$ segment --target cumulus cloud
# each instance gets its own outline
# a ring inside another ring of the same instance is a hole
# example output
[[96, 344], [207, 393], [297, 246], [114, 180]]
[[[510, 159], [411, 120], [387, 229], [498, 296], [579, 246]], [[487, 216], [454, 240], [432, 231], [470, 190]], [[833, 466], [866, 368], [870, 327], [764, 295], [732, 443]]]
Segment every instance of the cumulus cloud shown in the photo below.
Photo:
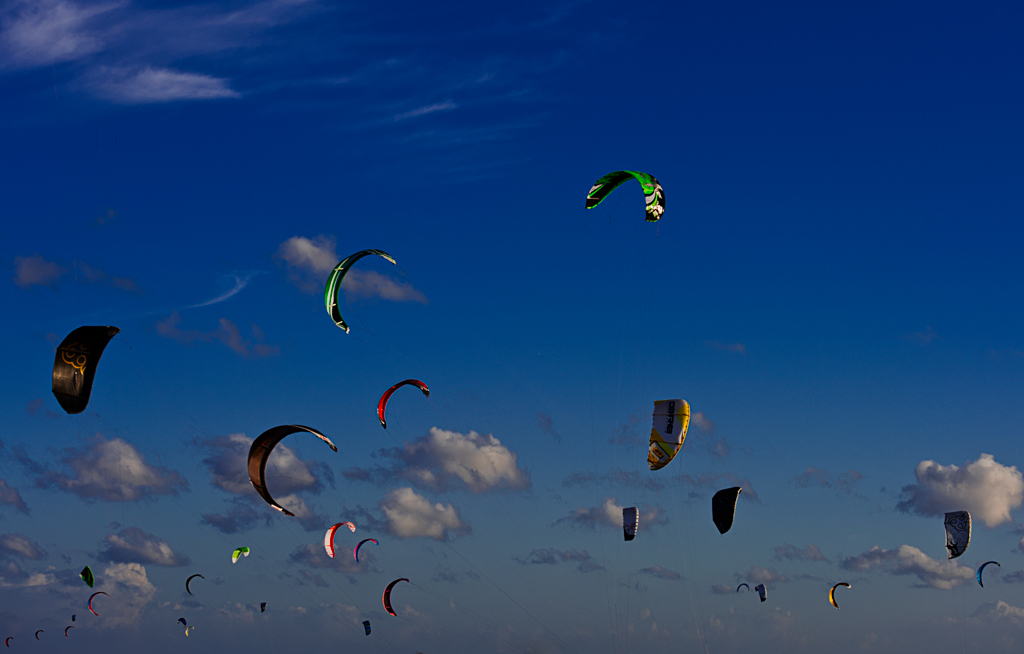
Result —
[[[322, 292], [324, 279], [340, 261], [333, 236], [320, 235], [311, 239], [300, 236], [295, 236], [281, 243], [275, 255], [276, 259], [284, 264], [289, 280], [304, 292], [311, 294]], [[377, 297], [393, 301], [408, 301], [427, 304], [428, 300], [423, 293], [406, 282], [397, 280], [372, 270], [353, 268], [343, 277], [342, 286], [348, 300]]]
[[244, 358], [254, 357], [259, 358], [280, 355], [280, 346], [265, 343], [265, 332], [254, 323], [250, 323], [253, 340], [245, 339], [236, 324], [226, 318], [221, 318], [219, 322], [219, 328], [208, 332], [204, 332], [197, 330], [184, 330], [179, 327], [182, 319], [178, 311], [174, 311], [169, 317], [156, 323], [156, 330], [158, 334], [184, 345], [190, 345], [196, 342], [210, 342], [218, 340]]
[[143, 610], [156, 594], [156, 587], [149, 581], [144, 565], [134, 563], [115, 563], [104, 569], [101, 575], [97, 575], [98, 582], [96, 589], [105, 591], [112, 597], [117, 597], [119, 601], [107, 603], [97, 622], [101, 628], [116, 628], [138, 623]]
[[36, 485], [43, 488], [55, 488], [72, 493], [87, 501], [100, 499], [108, 501], [135, 501], [154, 498], [159, 495], [177, 495], [180, 490], [188, 488], [187, 481], [176, 472], [160, 467], [149, 465], [135, 446], [118, 438], [105, 439], [102, 434], [97, 434], [88, 446], [80, 449], [70, 448], [63, 450], [60, 458], [65, 470], [55, 470], [30, 460], [22, 451], [17, 451], [16, 455], [29, 472], [36, 476]]
[[[623, 522], [622, 512], [624, 507], [618, 504], [615, 497], [605, 497], [600, 507], [584, 507], [573, 510], [570, 514], [555, 521], [553, 525], [562, 525], [574, 527], [593, 529], [600, 525], [622, 528]], [[649, 529], [656, 525], [664, 525], [668, 523], [668, 519], [663, 514], [663, 509], [657, 506], [644, 505], [640, 507], [640, 514], [638, 531]]]
[[843, 494], [860, 496], [855, 492], [855, 485], [865, 477], [856, 470], [851, 470], [845, 473], [834, 474], [826, 470], [809, 467], [791, 481], [799, 488], [821, 488], [833, 490]]
[[11, 487], [5, 479], [0, 479], [0, 504], [5, 505], [12, 506], [25, 515], [30, 515], [30, 510], [20, 494], [17, 488]]
[[639, 573], [651, 576], [663, 580], [674, 581], [683, 579], [683, 575], [679, 572], [657, 565], [641, 569]]
[[1001, 600], [994, 602], [988, 602], [981, 605], [972, 613], [970, 617], [978, 620], [989, 622], [996, 622], [1007, 621], [1017, 625], [1024, 623], [1024, 608], [1017, 607], [1009, 604]]
[[27, 257], [21, 256], [15, 256], [15, 275], [13, 279], [14, 283], [22, 289], [26, 289], [33, 285], [54, 287], [59, 279], [68, 270], [55, 262], [46, 260], [42, 255], [35, 254]]
[[982, 453], [977, 461], [965, 463], [962, 467], [954, 465], [944, 466], [932, 460], [926, 460], [919, 463], [914, 471], [918, 483], [902, 487], [903, 500], [895, 507], [900, 511], [928, 516], [941, 515], [949, 511], [968, 510], [974, 520], [982, 520], [989, 528], [1012, 520], [1011, 512], [1024, 502], [1024, 477], [1015, 466], [1004, 466], [995, 461], [992, 455]]
[[595, 562], [587, 550], [558, 550], [550, 548], [532, 550], [526, 557], [513, 556], [514, 560], [521, 564], [553, 565], [562, 562], [577, 562], [577, 572], [587, 573], [605, 569]]
[[98, 67], [85, 79], [85, 84], [101, 97], [120, 104], [143, 104], [231, 98], [237, 98], [241, 95], [230, 88], [228, 80], [198, 73], [179, 71], [166, 68], [147, 66], [141, 69], [110, 67]]
[[745, 575], [737, 575], [737, 579], [744, 579], [751, 584], [766, 583], [764, 584], [775, 583], [785, 583], [790, 581], [786, 576], [779, 573], [773, 569], [768, 569], [754, 565], [748, 571]]
[[36, 560], [47, 556], [47, 552], [35, 541], [20, 533], [8, 533], [0, 537], [0, 550], [4, 553], [29, 559]]
[[3, 29], [0, 33], [0, 50], [4, 63], [8, 67], [16, 68], [49, 65], [59, 62], [73, 61], [98, 51], [103, 47], [103, 39], [92, 24], [95, 17], [118, 7], [120, 3], [104, 3], [82, 6], [61, 0], [35, 0], [31, 2], [17, 2], [14, 9], [3, 22]]
[[140, 563], [171, 567], [176, 567], [190, 564], [190, 559], [173, 551], [169, 544], [165, 541], [136, 527], [128, 527], [115, 534], [108, 534], [104, 540], [105, 548], [98, 554], [97, 559], [118, 563]]
[[393, 479], [396, 474], [421, 487], [441, 491], [448, 489], [453, 485], [462, 486], [475, 494], [496, 490], [528, 490], [531, 484], [528, 474], [517, 466], [518, 455], [492, 435], [481, 435], [472, 430], [468, 435], [433, 427], [428, 434], [400, 448], [392, 448], [381, 451], [383, 455], [396, 460], [396, 464], [383, 477]]
[[970, 581], [974, 576], [974, 570], [960, 564], [954, 560], [934, 560], [917, 548], [909, 545], [902, 545], [893, 551], [876, 546], [861, 554], [845, 558], [840, 564], [841, 568], [852, 571], [861, 572], [877, 569], [891, 575], [915, 575], [921, 582], [923, 587], [947, 590]]
[[404, 487], [393, 490], [385, 496], [380, 506], [387, 520], [387, 531], [400, 538], [409, 538], [424, 537], [442, 541], [448, 540], [451, 532], [457, 536], [469, 533], [470, 527], [461, 520], [457, 509], [450, 504], [432, 503], [425, 497], [418, 494], [411, 488]]
[[784, 560], [805, 561], [830, 561], [822, 553], [819, 547], [813, 544], [809, 543], [802, 549], [788, 543], [784, 543], [783, 545], [775, 547], [773, 560], [780, 561]]

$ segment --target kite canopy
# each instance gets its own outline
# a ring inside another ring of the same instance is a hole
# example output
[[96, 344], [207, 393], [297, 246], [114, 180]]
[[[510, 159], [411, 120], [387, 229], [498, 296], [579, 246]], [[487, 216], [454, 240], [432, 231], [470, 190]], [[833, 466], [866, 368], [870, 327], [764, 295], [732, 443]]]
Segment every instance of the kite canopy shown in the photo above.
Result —
[[840, 608], [835, 599], [834, 593], [837, 588], [841, 586], [851, 588], [850, 584], [846, 582], [839, 582], [832, 587], [829, 592], [829, 601], [834, 607], [838, 609]]
[[185, 618], [183, 617], [179, 618], [176, 622], [184, 626], [187, 626], [187, 622]]
[[760, 602], [766, 602], [767, 592], [766, 588], [764, 584], [758, 584], [755, 588], [760, 598]]
[[399, 578], [389, 583], [386, 588], [383, 594], [383, 604], [388, 613], [395, 617], [396, 615], [391, 604], [391, 593], [394, 586], [398, 583], [403, 581], [408, 583], [410, 579], [404, 578]]
[[352, 254], [341, 261], [334, 269], [328, 278], [325, 290], [325, 306], [329, 314], [339, 328], [343, 329], [346, 333], [350, 333], [350, 328], [341, 316], [338, 306], [338, 297], [343, 279], [353, 264], [363, 257], [370, 255], [377, 255], [396, 265], [395, 259], [391, 255], [381, 250], [369, 249]]
[[983, 587], [982, 578], [982, 573], [985, 567], [991, 564], [994, 564], [1001, 568], [1001, 564], [995, 561], [987, 561], [980, 566], [977, 571], [976, 577], [978, 582], [981, 587]]
[[685, 439], [690, 417], [690, 409], [688, 403], [681, 399], [660, 400], [654, 402], [653, 423], [649, 444], [648, 464], [651, 470], [657, 470], [666, 466], [676, 455], [680, 450]]
[[741, 587], [746, 587], [749, 592], [750, 588], [748, 584], [746, 583], [742, 583], [736, 587], [736, 592], [740, 592], [739, 591]]
[[89, 566], [87, 566], [80, 572], [80, 576], [85, 583], [91, 588], [94, 586], [95, 580], [94, 574]]
[[387, 390], [381, 397], [378, 403], [377, 412], [379, 420], [383, 428], [386, 428], [385, 412], [386, 406], [392, 394], [399, 388], [405, 385], [413, 385], [420, 389], [427, 398], [430, 393], [428, 386], [423, 382], [415, 379], [407, 379], [396, 384]]
[[712, 514], [713, 520], [720, 533], [724, 534], [729, 531], [734, 521], [735, 511], [739, 495], [742, 489], [738, 486], [718, 491], [712, 498]]
[[328, 529], [325, 535], [324, 544], [325, 549], [330, 558], [334, 558], [335, 554], [334, 539], [336, 531], [343, 526], [347, 526], [352, 533], [356, 532], [356, 526], [351, 522], [342, 522], [334, 525]]
[[45, 630], [41, 629], [35, 632], [35, 638], [38, 640], [40, 640], [39, 635], [41, 633], [45, 633]]
[[82, 413], [88, 404], [98, 362], [107, 344], [121, 329], [111, 326], [83, 326], [72, 331], [61, 343], [57, 349], [52, 376], [52, 391], [62, 408], [69, 414]]
[[108, 593], [101, 591], [94, 593], [89, 597], [88, 603], [88, 607], [91, 612], [98, 617], [99, 614], [94, 610], [92, 605], [94, 598], [101, 594], [109, 597]]
[[354, 549], [354, 557], [356, 562], [359, 562], [358, 555], [360, 550], [363, 545], [368, 542], [372, 542], [374, 544], [379, 546], [378, 540], [370, 538], [360, 541]]
[[371, 632], [371, 623], [368, 621], [363, 621], [363, 625], [365, 630], [365, 635], [369, 636]]
[[65, 630], [65, 637], [69, 639], [69, 630], [73, 629], [77, 629], [77, 627], [75, 626], [67, 626]]
[[6, 638], [5, 639], [5, 646], [10, 647], [9, 641], [15, 637], [8, 637]]
[[289, 516], [295, 515], [276, 502], [269, 492], [266, 483], [266, 466], [272, 451], [280, 441], [289, 435], [300, 432], [311, 433], [327, 443], [334, 452], [338, 451], [337, 447], [324, 435], [315, 429], [300, 425], [282, 425], [270, 429], [264, 432], [253, 441], [248, 456], [248, 471], [250, 480], [259, 495], [274, 508]]
[[261, 602], [261, 613], [265, 612], [267, 604], [266, 602]]
[[234, 550], [232, 554], [232, 564], [236, 563], [241, 556], [248, 557], [250, 553], [250, 548], [246, 547], [239, 547]]
[[945, 517], [946, 547], [948, 551], [948, 559], [956, 558], [962, 555], [969, 545], [971, 534], [971, 518], [969, 512], [966, 511], [946, 512]]
[[193, 574], [187, 578], [186, 583], [186, 589], [190, 596], [192, 594], [190, 588], [190, 584], [191, 580], [197, 577], [205, 580], [204, 576], [200, 574]]
[[187, 626], [185, 629], [185, 635], [188, 636], [189, 636], [189, 631], [194, 629], [194, 626]]
[[656, 178], [643, 172], [623, 170], [613, 172], [603, 176], [593, 185], [587, 196], [586, 208], [590, 209], [597, 206], [614, 190], [631, 179], [636, 179], [641, 185], [645, 195], [646, 207], [645, 221], [656, 222], [662, 217], [665, 207], [665, 197], [663, 188]]
[[629, 541], [634, 539], [638, 530], [639, 518], [639, 513], [637, 507], [630, 507], [622, 509], [623, 518], [624, 540]]

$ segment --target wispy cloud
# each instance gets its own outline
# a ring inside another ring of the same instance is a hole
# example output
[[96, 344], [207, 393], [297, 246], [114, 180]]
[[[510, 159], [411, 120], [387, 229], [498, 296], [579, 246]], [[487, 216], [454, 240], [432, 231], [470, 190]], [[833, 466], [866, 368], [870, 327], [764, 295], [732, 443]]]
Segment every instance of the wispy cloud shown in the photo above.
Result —
[[104, 48], [105, 40], [96, 18], [117, 8], [124, 3], [104, 3], [87, 6], [61, 0], [35, 0], [15, 3], [3, 22], [3, 28], [0, 34], [0, 49], [5, 67], [14, 68], [28, 68], [81, 59]]
[[187, 308], [196, 308], [208, 306], [226, 301], [243, 290], [253, 276], [253, 273], [235, 273], [231, 275], [235, 281], [234, 286], [224, 293], [205, 302], [193, 305]]
[[577, 562], [577, 571], [581, 573], [593, 572], [606, 569], [593, 559], [587, 550], [558, 550], [550, 548], [532, 550], [526, 557], [512, 556], [513, 560], [521, 564], [546, 565], [552, 565], [562, 562]]
[[392, 120], [396, 122], [411, 118], [441, 111], [448, 111], [456, 109], [457, 105], [453, 102], [449, 101], [419, 107], [410, 111], [393, 116]]
[[974, 570], [961, 564], [955, 560], [934, 560], [917, 548], [909, 545], [902, 545], [894, 550], [888, 550], [875, 546], [861, 554], [845, 558], [839, 566], [844, 570], [862, 572], [877, 569], [892, 575], [912, 575], [917, 577], [925, 587], [947, 590], [969, 582], [974, 576]]
[[736, 354], [746, 354], [746, 346], [741, 343], [723, 343], [716, 340], [709, 340], [704, 343], [713, 349], [720, 351], [728, 352]]
[[229, 80], [198, 73], [183, 72], [165, 68], [146, 67], [139, 70], [125, 68], [99, 67], [83, 82], [98, 95], [119, 104], [145, 104], [192, 100], [208, 100], [240, 97], [239, 93], [230, 88]]
[[55, 287], [57, 282], [67, 269], [54, 261], [48, 261], [40, 254], [34, 254], [30, 256], [15, 256], [15, 275], [13, 280], [16, 285], [23, 289], [27, 289], [34, 285]]
[[791, 483], [800, 488], [826, 488], [846, 495], [850, 495], [860, 498], [864, 497], [855, 492], [855, 487], [857, 483], [864, 479], [864, 475], [853, 469], [844, 473], [833, 473], [823, 469], [814, 468], [809, 466], [804, 472], [794, 478]]

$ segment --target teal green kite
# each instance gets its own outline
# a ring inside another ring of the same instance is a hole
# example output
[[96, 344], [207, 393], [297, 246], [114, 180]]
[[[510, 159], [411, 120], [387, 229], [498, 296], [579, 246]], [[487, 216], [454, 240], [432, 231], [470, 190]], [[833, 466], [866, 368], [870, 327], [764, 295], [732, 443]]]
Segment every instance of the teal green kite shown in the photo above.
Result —
[[344, 277], [357, 260], [368, 255], [377, 255], [396, 265], [395, 259], [383, 250], [369, 249], [352, 254], [341, 261], [334, 269], [328, 278], [325, 290], [325, 308], [338, 327], [349, 333], [350, 328], [341, 316], [338, 306], [338, 295]]
[[643, 172], [623, 170], [613, 172], [603, 176], [595, 183], [587, 195], [586, 208], [590, 209], [599, 205], [611, 192], [630, 179], [636, 179], [641, 185], [645, 195], [646, 207], [646, 214], [645, 221], [650, 222], [657, 222], [663, 215], [665, 208], [665, 196], [663, 188], [656, 178]]

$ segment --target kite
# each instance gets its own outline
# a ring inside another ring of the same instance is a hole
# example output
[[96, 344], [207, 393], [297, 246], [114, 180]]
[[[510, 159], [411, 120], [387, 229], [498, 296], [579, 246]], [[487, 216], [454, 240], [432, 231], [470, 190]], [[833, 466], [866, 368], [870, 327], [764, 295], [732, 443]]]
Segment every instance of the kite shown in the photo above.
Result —
[[335, 556], [334, 539], [336, 531], [343, 526], [347, 526], [352, 533], [356, 532], [356, 526], [351, 522], [342, 522], [334, 525], [328, 529], [325, 535], [324, 544], [325, 549], [330, 558], [334, 558]]
[[365, 630], [365, 635], [369, 636], [371, 632], [371, 623], [368, 621], [363, 621], [363, 625]]
[[121, 329], [111, 326], [83, 326], [72, 331], [61, 343], [57, 349], [52, 376], [52, 391], [62, 408], [69, 414], [82, 413], [88, 404], [99, 359], [108, 343]]
[[353, 264], [362, 257], [370, 255], [378, 255], [393, 264], [397, 263], [391, 255], [381, 250], [369, 249], [352, 254], [344, 259], [337, 265], [329, 276], [325, 290], [325, 308], [338, 327], [349, 333], [350, 329], [342, 317], [338, 307], [338, 295], [343, 279]]
[[690, 409], [688, 403], [681, 399], [660, 400], [654, 402], [653, 423], [649, 445], [648, 463], [651, 470], [657, 470], [663, 468], [673, 459], [680, 450], [685, 439], [690, 417]]
[[261, 613], [264, 613], [266, 609], [267, 604], [266, 602], [262, 602], [261, 605]]
[[236, 563], [239, 558], [243, 556], [248, 557], [250, 553], [250, 548], [246, 547], [239, 547], [234, 550], [232, 554], [232, 564]]
[[739, 495], [742, 489], [739, 487], [733, 487], [716, 492], [712, 499], [712, 514], [713, 520], [720, 533], [724, 534], [729, 531], [733, 523], [737, 503]]
[[835, 608], [840, 609], [840, 608], [835, 599], [834, 595], [835, 591], [839, 586], [843, 586], [848, 588], [852, 588], [850, 584], [846, 582], [841, 582], [836, 584], [830, 589], [829, 594], [829, 601]]
[[273, 450], [279, 442], [289, 435], [300, 432], [311, 433], [327, 443], [334, 452], [338, 451], [337, 447], [324, 435], [315, 429], [300, 425], [282, 425], [270, 429], [264, 432], [253, 441], [248, 456], [248, 471], [250, 480], [259, 495], [274, 508], [289, 516], [295, 515], [276, 502], [270, 493], [266, 485], [266, 467]]
[[92, 605], [93, 599], [97, 596], [101, 594], [105, 595], [109, 597], [108, 593], [102, 591], [98, 591], [100, 592], [93, 593], [90, 597], [88, 601], [88, 607], [91, 612], [98, 617], [98, 613], [93, 609]]
[[74, 622], [76, 620], [77, 614], [73, 614], [71, 620], [72, 618], [72, 622]]
[[45, 633], [45, 630], [41, 629], [35, 632], [35, 638], [38, 640], [40, 640], [39, 635], [41, 633]]
[[978, 582], [981, 587], [983, 587], [982, 578], [982, 573], [985, 567], [990, 564], [994, 564], [1001, 568], [1001, 564], [995, 561], [989, 561], [984, 563], [978, 568], [976, 576]]
[[639, 513], [637, 507], [630, 507], [622, 509], [623, 518], [624, 540], [629, 541], [634, 539], [638, 530], [639, 520]]
[[93, 588], [95, 582], [95, 578], [93, 573], [90, 567], [86, 566], [80, 573], [80, 576], [85, 583], [91, 588]]
[[185, 629], [185, 635], [188, 636], [189, 636], [189, 631], [194, 629], [196, 627], [192, 626], [187, 626]]
[[379, 546], [378, 540], [371, 538], [360, 541], [354, 549], [354, 557], [356, 562], [359, 562], [358, 556], [360, 549], [365, 543], [370, 542], [374, 544]]
[[182, 617], [177, 620], [177, 623], [187, 627], [187, 622], [185, 618], [183, 617]]
[[68, 638], [69, 638], [69, 630], [71, 629], [75, 629], [78, 627], [74, 626], [67, 626], [65, 630], [65, 637]]
[[750, 588], [749, 585], [746, 583], [741, 583], [741, 584], [737, 586], [736, 592], [740, 592], [739, 591], [740, 588], [745, 586], [749, 592]]
[[5, 645], [6, 647], [10, 647], [9, 642], [14, 637], [7, 637], [5, 640]]
[[971, 518], [969, 512], [965, 511], [945, 512], [946, 547], [948, 551], [948, 559], [956, 558], [962, 555], [969, 545], [971, 533]]
[[758, 593], [761, 602], [766, 602], [767, 592], [766, 588], [764, 584], [758, 584], [755, 589]]
[[409, 583], [409, 579], [405, 578], [399, 578], [389, 583], [386, 588], [383, 594], [383, 605], [389, 614], [397, 617], [391, 605], [391, 593], [394, 586], [398, 583], [404, 581]]
[[205, 580], [204, 576], [200, 574], [194, 574], [187, 578], [186, 583], [186, 589], [189, 595], [193, 595], [190, 589], [190, 584], [191, 580], [197, 577]]
[[383, 428], [386, 428], [385, 412], [386, 406], [392, 394], [399, 388], [405, 385], [413, 385], [420, 389], [427, 398], [430, 393], [428, 386], [423, 382], [415, 379], [407, 379], [396, 384], [387, 390], [381, 397], [378, 403], [377, 412], [379, 420]]
[[663, 215], [665, 208], [665, 197], [663, 188], [656, 178], [643, 172], [623, 170], [613, 172], [603, 176], [593, 185], [587, 196], [585, 208], [590, 209], [599, 205], [611, 192], [630, 179], [635, 179], [640, 183], [645, 195], [646, 209], [645, 221], [650, 222], [657, 222]]

